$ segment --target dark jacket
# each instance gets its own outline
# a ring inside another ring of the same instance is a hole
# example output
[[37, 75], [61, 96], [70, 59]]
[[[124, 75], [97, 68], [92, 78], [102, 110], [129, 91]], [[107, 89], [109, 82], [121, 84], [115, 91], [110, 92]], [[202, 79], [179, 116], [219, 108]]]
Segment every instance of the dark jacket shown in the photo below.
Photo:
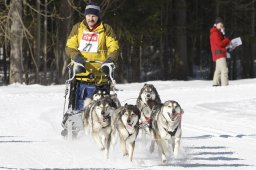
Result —
[[230, 39], [226, 37], [223, 36], [222, 32], [215, 27], [212, 27], [210, 30], [210, 42], [212, 54], [212, 58], [214, 62], [215, 61], [218, 59], [227, 57], [226, 56], [226, 52], [227, 54], [226, 48], [229, 44], [230, 43]]

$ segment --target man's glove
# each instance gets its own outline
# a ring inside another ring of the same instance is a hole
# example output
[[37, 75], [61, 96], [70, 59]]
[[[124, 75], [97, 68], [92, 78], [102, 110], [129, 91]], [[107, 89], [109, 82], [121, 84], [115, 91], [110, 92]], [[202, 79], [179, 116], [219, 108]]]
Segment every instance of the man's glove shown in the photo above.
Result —
[[85, 65], [86, 61], [87, 60], [83, 57], [84, 56], [78, 55], [74, 57], [74, 61], [83, 65]]
[[79, 55], [78, 55], [74, 57], [74, 69], [76, 74], [79, 73], [86, 72], [85, 66], [86, 62], [86, 60], [83, 56]]
[[114, 66], [113, 60], [110, 58], [108, 58], [102, 65], [101, 70], [103, 73], [109, 77], [111, 76], [109, 75], [113, 73], [112, 72], [110, 73], [109, 67], [106, 65], [103, 64], [113, 64]]
[[227, 52], [230, 53], [231, 53], [232, 49], [231, 48], [227, 48]]

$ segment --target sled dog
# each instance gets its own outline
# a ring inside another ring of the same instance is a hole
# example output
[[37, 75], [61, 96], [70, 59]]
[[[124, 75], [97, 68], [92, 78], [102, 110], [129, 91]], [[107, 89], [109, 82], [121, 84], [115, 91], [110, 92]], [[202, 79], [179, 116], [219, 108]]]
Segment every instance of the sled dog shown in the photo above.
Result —
[[[162, 160], [162, 162], [166, 162], [166, 159], [170, 152], [167, 151], [172, 150], [175, 158], [177, 158], [179, 151], [182, 132], [181, 125], [181, 117], [183, 113], [183, 110], [177, 101], [170, 100], [168, 101], [167, 101], [163, 104], [161, 109], [157, 114], [153, 123], [153, 127], [155, 135], [155, 139], [158, 146], [158, 149], [161, 154]], [[171, 144], [172, 149], [169, 149], [169, 144]]]
[[155, 87], [151, 84], [144, 84], [144, 85], [140, 92], [136, 102], [138, 108], [141, 112], [141, 115], [140, 122], [143, 127], [147, 127], [151, 128], [151, 124], [153, 119], [152, 111], [156, 108], [157, 104], [158, 106], [161, 102], [161, 100], [159, 95]]
[[108, 95], [108, 93], [106, 89], [103, 89], [96, 86], [96, 88], [93, 94], [92, 100], [96, 101], [103, 98]]
[[[148, 134], [153, 140], [154, 136], [152, 126], [152, 122], [154, 119], [156, 112], [160, 109], [161, 105], [161, 100], [159, 95], [155, 87], [151, 84], [144, 84], [140, 92], [136, 102], [137, 106], [141, 113], [140, 124], [140, 126], [143, 130], [143, 136], [142, 136], [145, 140], [145, 134]], [[154, 141], [151, 141], [150, 152], [153, 152], [154, 148]]]
[[[85, 105], [84, 111], [82, 115], [82, 119], [84, 124], [84, 127], [87, 127], [88, 125], [88, 121], [90, 110], [93, 107], [91, 106], [95, 106], [96, 102], [101, 99], [102, 99], [107, 96], [107, 91], [103, 89], [97, 88], [97, 86], [93, 94], [92, 99], [88, 98], [86, 98], [84, 102], [84, 107]], [[88, 130], [87, 132], [85, 128], [85, 131], [87, 134]]]
[[[85, 104], [84, 112], [82, 116], [83, 122], [84, 122], [84, 126], [87, 127], [89, 114], [91, 108], [96, 102], [97, 101], [104, 98], [105, 97], [110, 97], [116, 104], [116, 105], [118, 109], [121, 105], [119, 99], [117, 98], [117, 94], [108, 94], [107, 90], [105, 89], [100, 88], [96, 86], [96, 88], [93, 94], [92, 99], [88, 98], [85, 99], [84, 106]], [[87, 134], [87, 131], [86, 132]]]
[[115, 103], [116, 103], [117, 107], [121, 107], [121, 105], [119, 99], [118, 100], [117, 95], [116, 93], [112, 94], [109, 94], [107, 90], [106, 89], [96, 88], [94, 94], [93, 92], [93, 96], [92, 100], [95, 101], [107, 96], [111, 97], [112, 101], [113, 99]]
[[130, 162], [131, 160], [132, 162], [135, 145], [135, 143], [136, 139], [139, 132], [139, 126], [140, 112], [137, 107], [138, 106], [125, 104], [125, 105], [120, 108], [116, 110], [115, 116], [113, 120], [113, 130], [114, 128], [117, 132], [119, 136], [121, 148], [124, 157], [128, 155]]
[[100, 149], [105, 151], [105, 158], [108, 158], [109, 154], [109, 150], [111, 139], [111, 134], [112, 130], [111, 125], [111, 116], [113, 113], [117, 108], [117, 107], [114, 101], [108, 96], [107, 96], [93, 102], [90, 108], [91, 109], [87, 109], [84, 111], [89, 113], [83, 113], [89, 116], [87, 120], [86, 121], [84, 116], [83, 120], [85, 129], [89, 128], [93, 138]]

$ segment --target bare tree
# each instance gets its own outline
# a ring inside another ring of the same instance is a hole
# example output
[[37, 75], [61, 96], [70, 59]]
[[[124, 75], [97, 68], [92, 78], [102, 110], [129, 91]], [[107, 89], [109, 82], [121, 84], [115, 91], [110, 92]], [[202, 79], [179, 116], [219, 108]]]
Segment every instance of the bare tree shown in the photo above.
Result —
[[176, 50], [175, 54], [176, 60], [176, 70], [175, 68], [176, 77], [179, 79], [183, 79], [183, 80], [187, 79], [188, 73], [188, 64], [187, 47], [187, 43], [186, 24], [186, 0], [177, 0], [176, 3], [176, 9], [177, 11], [175, 16], [176, 20], [175, 41]]
[[38, 0], [36, 1], [37, 15], [37, 27], [36, 42], [35, 46], [34, 46], [36, 54], [35, 59], [35, 63], [37, 67], [35, 77], [35, 82], [38, 83], [39, 83], [39, 69], [40, 63], [41, 47], [41, 17], [40, 13], [41, 11], [40, 0]]
[[55, 59], [55, 63], [56, 79], [55, 83], [63, 83], [65, 78], [66, 68], [68, 64], [69, 61], [67, 55], [66, 57], [65, 51], [66, 41], [69, 33], [70, 33], [72, 26], [75, 23], [72, 23], [74, 19], [73, 17], [75, 8], [74, 4], [69, 1], [65, 1], [57, 5], [57, 11], [59, 15], [59, 17], [55, 19], [56, 23], [56, 33], [52, 40], [55, 45], [54, 51]]
[[44, 42], [43, 47], [44, 63], [44, 84], [47, 85], [47, 31], [48, 33], [47, 28], [47, 6], [48, 0], [45, 0], [45, 5], [44, 3], [45, 8], [44, 23]]
[[23, 41], [22, 20], [22, 0], [11, 0], [10, 7], [9, 15], [11, 20], [10, 42], [11, 49], [10, 56], [10, 83], [21, 83], [23, 82], [22, 75], [22, 45]]

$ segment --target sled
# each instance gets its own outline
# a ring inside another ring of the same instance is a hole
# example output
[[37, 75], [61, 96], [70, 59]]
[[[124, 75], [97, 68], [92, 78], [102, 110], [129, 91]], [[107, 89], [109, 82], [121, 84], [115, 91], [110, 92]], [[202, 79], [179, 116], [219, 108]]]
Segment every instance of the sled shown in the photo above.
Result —
[[[68, 65], [69, 73], [69, 77], [66, 81], [65, 97], [63, 113], [63, 120], [62, 125], [63, 129], [61, 133], [61, 135], [69, 140], [71, 140], [77, 137], [78, 133], [84, 130], [82, 117], [83, 115], [83, 110], [78, 112], [79, 111], [74, 111], [70, 109], [66, 111], [66, 101], [67, 97], [70, 92], [70, 85], [72, 80], [77, 79], [79, 80], [82, 79], [85, 81], [92, 81], [98, 78], [103, 79], [101, 80], [107, 79], [108, 83], [111, 85], [110, 88], [110, 94], [111, 98], [115, 98], [117, 99], [117, 95], [115, 91], [115, 88], [116, 82], [113, 77], [113, 71], [115, 68], [113, 63], [104, 63], [100, 61], [85, 61], [88, 63], [98, 63], [103, 65], [101, 66], [107, 66], [109, 69], [109, 75], [111, 76], [107, 77], [108, 76], [104, 75], [106, 77], [99, 77], [91, 76], [91, 70], [86, 70], [86, 71], [83, 76], [76, 74], [76, 67], [85, 67], [81, 64], [77, 63], [72, 63]], [[117, 105], [121, 106], [120, 102], [117, 100]]]

